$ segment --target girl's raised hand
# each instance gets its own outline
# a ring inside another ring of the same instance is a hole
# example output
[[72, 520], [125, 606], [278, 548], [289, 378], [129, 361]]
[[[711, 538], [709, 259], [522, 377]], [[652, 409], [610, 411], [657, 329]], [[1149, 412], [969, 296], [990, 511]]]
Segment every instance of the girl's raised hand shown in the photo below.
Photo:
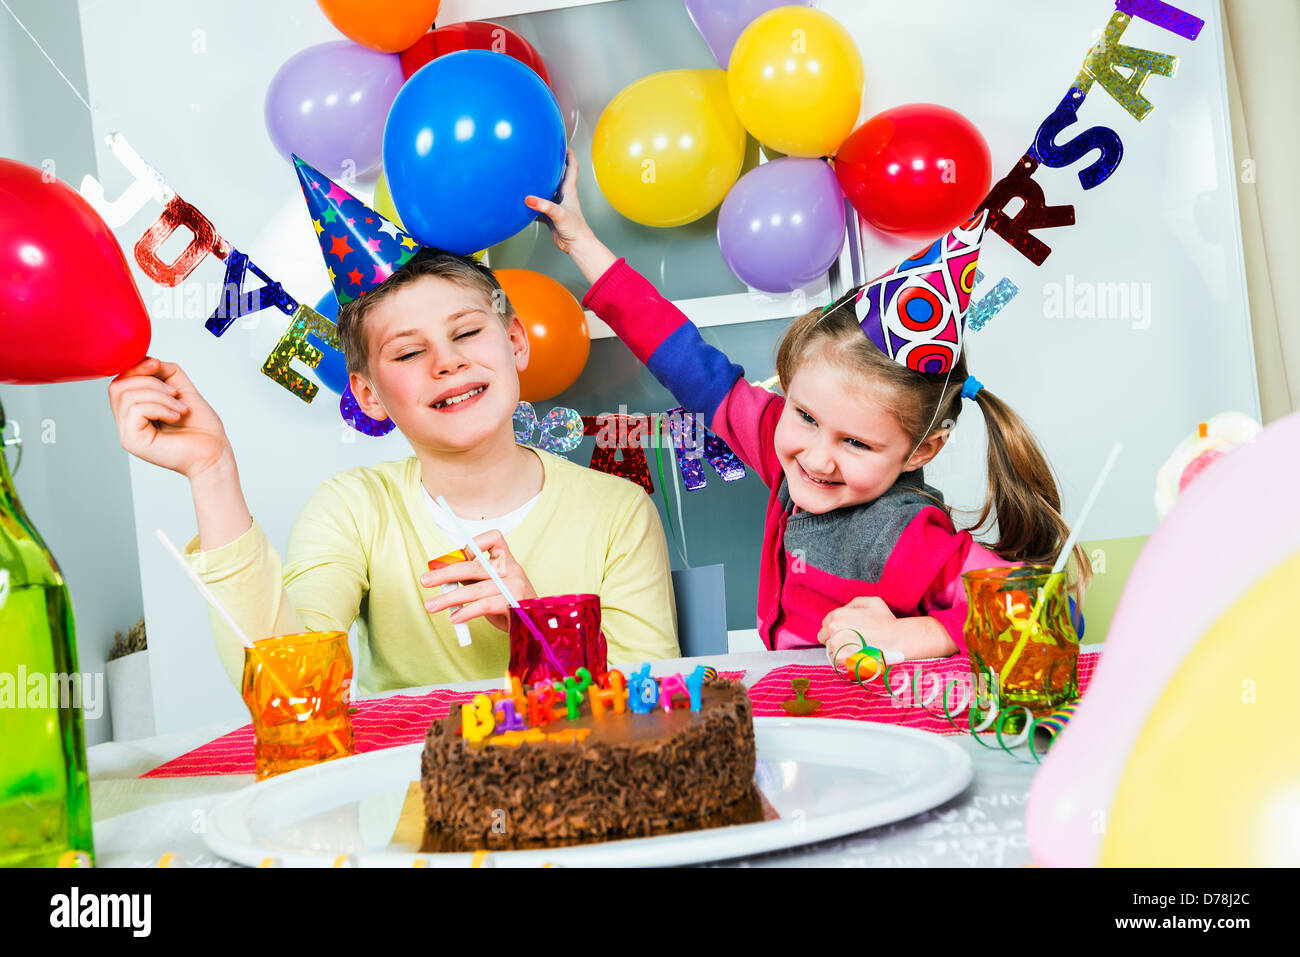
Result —
[[558, 204], [534, 195], [525, 196], [525, 204], [540, 214], [549, 227], [553, 240], [558, 248], [567, 254], [571, 253], [574, 246], [589, 238], [595, 238], [582, 213], [577, 195], [577, 159], [573, 149], [568, 149], [567, 154], [566, 169], [561, 188], [560, 200]]
[[108, 392], [122, 447], [140, 459], [180, 473], [191, 479], [219, 463], [230, 450], [230, 445], [219, 418], [178, 365], [148, 356], [135, 366], [121, 373], [109, 383]]

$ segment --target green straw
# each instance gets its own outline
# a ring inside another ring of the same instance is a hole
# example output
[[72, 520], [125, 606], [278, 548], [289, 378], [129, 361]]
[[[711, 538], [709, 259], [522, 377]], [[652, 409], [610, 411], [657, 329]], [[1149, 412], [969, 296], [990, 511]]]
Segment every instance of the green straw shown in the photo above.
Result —
[[[1123, 447], [1122, 442], [1116, 442], [1113, 447], [1085, 502], [1059, 555], [1048, 576], [1047, 581], [1039, 591], [1029, 618], [1030, 624], [1036, 622], [1040, 614], [1043, 600], [1055, 577], [1062, 574], [1075, 545], [1080, 531]], [[999, 675], [999, 685], [1005, 688], [1007, 677], [1023, 652], [1029, 638], [1030, 630], [1028, 626], [1021, 629], [1021, 637]]]

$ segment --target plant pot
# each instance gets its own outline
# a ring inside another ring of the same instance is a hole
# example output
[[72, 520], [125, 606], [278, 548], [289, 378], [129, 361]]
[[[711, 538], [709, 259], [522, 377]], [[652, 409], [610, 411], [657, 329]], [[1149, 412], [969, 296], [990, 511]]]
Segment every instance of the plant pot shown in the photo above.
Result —
[[155, 735], [155, 725], [149, 662], [149, 653], [147, 649], [106, 662], [109, 707], [114, 741], [125, 741], [149, 737]]

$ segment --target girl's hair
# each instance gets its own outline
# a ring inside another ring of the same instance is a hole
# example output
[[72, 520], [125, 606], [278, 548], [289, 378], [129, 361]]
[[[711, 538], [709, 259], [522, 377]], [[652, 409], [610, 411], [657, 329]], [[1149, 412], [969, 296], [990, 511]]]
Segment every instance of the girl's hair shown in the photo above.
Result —
[[420, 250], [413, 258], [393, 272], [384, 282], [366, 294], [341, 306], [336, 323], [347, 371], [365, 373], [368, 359], [368, 349], [365, 331], [365, 319], [369, 311], [397, 290], [424, 277], [442, 278], [483, 295], [503, 322], [508, 324], [515, 312], [493, 271], [472, 258], [426, 247]]
[[[964, 403], [961, 393], [967, 373], [964, 349], [949, 375], [919, 373], [884, 355], [864, 333], [855, 316], [851, 299], [840, 307], [811, 311], [794, 319], [777, 349], [776, 370], [785, 394], [798, 367], [812, 356], [823, 356], [882, 388], [872, 396], [892, 412], [916, 447], [936, 432], [954, 427]], [[1052, 565], [1070, 532], [1060, 512], [1060, 495], [1057, 483], [1037, 441], [1023, 420], [1005, 403], [986, 388], [981, 388], [974, 399], [982, 411], [988, 435], [988, 494], [972, 530], [977, 531], [996, 520], [999, 539], [989, 548], [1007, 561]], [[1079, 570], [1078, 595], [1091, 579], [1091, 566], [1083, 546], [1075, 545], [1074, 554]]]

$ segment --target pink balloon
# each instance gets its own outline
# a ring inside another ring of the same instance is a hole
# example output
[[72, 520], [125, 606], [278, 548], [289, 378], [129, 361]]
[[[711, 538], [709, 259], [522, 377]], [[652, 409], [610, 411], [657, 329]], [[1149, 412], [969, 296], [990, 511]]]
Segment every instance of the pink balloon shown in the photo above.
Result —
[[1185, 490], [1170, 513], [1153, 531], [1132, 571], [1112, 621], [1099, 666], [1074, 717], [1059, 736], [1034, 779], [1026, 810], [1026, 828], [1035, 862], [1048, 866], [1094, 866], [1100, 857], [1105, 821], [1132, 749], [1149, 714], [1171, 678], [1200, 638], [1235, 600], [1300, 547], [1300, 510], [1286, 506], [1294, 500], [1295, 476], [1300, 469], [1300, 412], [1265, 427], [1253, 443], [1233, 450], [1211, 464]]

